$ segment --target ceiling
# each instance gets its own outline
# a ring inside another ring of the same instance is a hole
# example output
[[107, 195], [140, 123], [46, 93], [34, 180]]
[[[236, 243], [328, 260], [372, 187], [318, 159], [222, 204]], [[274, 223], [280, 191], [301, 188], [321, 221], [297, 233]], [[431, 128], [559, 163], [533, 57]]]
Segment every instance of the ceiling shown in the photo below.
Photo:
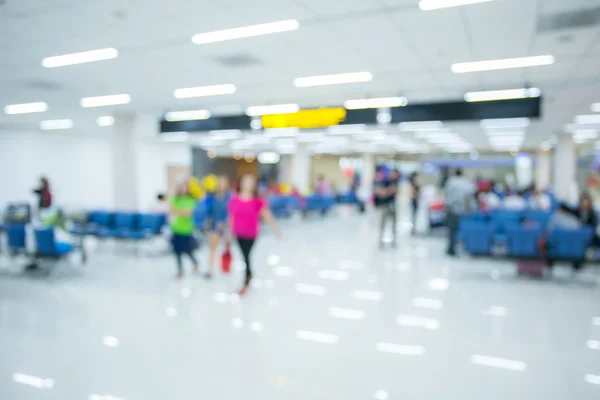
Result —
[[[541, 88], [543, 95], [543, 118], [528, 128], [523, 148], [534, 149], [560, 131], [578, 114], [590, 114], [590, 104], [600, 102], [600, 25], [594, 23], [581, 27], [543, 27], [536, 22], [557, 13], [600, 7], [600, 0], [503, 0], [426, 12], [419, 9], [417, 0], [222, 0], [216, 2], [180, 0], [5, 0], [0, 7], [0, 105], [40, 101], [48, 102], [49, 110], [43, 114], [0, 115], [0, 131], [37, 129], [41, 119], [73, 118], [78, 129], [102, 129], [94, 126], [95, 117], [118, 112], [153, 113], [158, 119], [164, 111], [206, 108], [215, 113], [240, 113], [249, 105], [297, 103], [302, 107], [343, 104], [345, 100], [365, 97], [406, 96], [411, 103], [462, 99], [465, 93], [471, 91], [519, 88], [529, 85]], [[296, 18], [301, 26], [295, 31], [203, 45], [191, 44], [193, 34]], [[553, 54], [557, 61], [551, 66], [461, 74], [451, 73], [451, 63], [540, 55]], [[120, 54], [116, 59], [61, 68], [46, 69], [41, 66], [41, 58], [106, 47], [118, 48]], [[367, 71], [374, 75], [370, 82], [297, 89], [292, 83], [295, 77]], [[236, 94], [189, 99], [174, 99], [173, 89], [230, 83], [237, 86]], [[129, 104], [116, 107], [85, 109], [79, 107], [79, 98], [128, 92], [134, 100]], [[453, 124], [452, 129], [479, 150], [489, 150], [489, 145], [478, 123]], [[226, 59], [251, 61], [245, 65], [232, 66]]]

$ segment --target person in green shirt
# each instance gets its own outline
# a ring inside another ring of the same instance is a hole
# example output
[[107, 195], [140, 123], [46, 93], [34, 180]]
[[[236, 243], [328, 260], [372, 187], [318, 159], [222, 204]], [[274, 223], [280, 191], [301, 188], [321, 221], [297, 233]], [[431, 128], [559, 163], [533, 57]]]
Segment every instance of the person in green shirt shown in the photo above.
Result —
[[176, 277], [180, 280], [183, 276], [182, 254], [186, 254], [191, 260], [194, 267], [194, 272], [198, 272], [198, 264], [193, 254], [196, 244], [193, 234], [194, 230], [193, 212], [197, 201], [189, 194], [188, 186], [187, 182], [182, 184], [177, 188], [177, 192], [171, 201], [170, 213], [171, 217], [172, 243], [173, 250], [176, 256], [178, 272]]

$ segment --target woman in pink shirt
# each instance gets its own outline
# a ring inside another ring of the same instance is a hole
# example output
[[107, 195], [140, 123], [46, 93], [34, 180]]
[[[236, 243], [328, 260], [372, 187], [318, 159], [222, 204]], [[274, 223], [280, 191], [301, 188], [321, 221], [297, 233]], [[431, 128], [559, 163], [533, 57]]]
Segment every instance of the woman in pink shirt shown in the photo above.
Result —
[[250, 259], [250, 255], [252, 248], [260, 230], [260, 219], [263, 218], [275, 232], [279, 238], [279, 230], [265, 200], [259, 197], [257, 193], [257, 181], [255, 176], [248, 174], [242, 177], [239, 186], [239, 192], [229, 201], [228, 210], [230, 227], [232, 232], [238, 243], [243, 255], [246, 266], [246, 272], [245, 283], [238, 293], [243, 294], [247, 291], [252, 277], [252, 273]]

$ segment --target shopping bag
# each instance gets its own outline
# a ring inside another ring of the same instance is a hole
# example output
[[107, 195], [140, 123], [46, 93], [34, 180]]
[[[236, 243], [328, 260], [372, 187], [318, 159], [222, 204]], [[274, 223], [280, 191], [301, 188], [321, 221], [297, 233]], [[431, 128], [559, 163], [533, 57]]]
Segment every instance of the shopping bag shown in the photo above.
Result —
[[222, 272], [227, 273], [229, 273], [231, 265], [232, 257], [229, 244], [227, 244], [224, 251], [221, 256], [221, 268]]

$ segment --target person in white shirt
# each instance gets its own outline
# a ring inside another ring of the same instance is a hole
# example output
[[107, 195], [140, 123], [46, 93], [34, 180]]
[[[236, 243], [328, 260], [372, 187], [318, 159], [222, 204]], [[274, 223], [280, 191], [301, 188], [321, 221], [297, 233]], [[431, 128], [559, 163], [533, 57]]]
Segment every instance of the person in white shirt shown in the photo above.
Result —
[[547, 194], [540, 190], [536, 189], [531, 197], [529, 201], [529, 208], [536, 210], [549, 211], [551, 207], [551, 199]]
[[506, 196], [503, 200], [502, 204], [502, 208], [508, 210], [523, 210], [527, 207], [527, 203], [520, 193], [515, 194], [511, 193]]

